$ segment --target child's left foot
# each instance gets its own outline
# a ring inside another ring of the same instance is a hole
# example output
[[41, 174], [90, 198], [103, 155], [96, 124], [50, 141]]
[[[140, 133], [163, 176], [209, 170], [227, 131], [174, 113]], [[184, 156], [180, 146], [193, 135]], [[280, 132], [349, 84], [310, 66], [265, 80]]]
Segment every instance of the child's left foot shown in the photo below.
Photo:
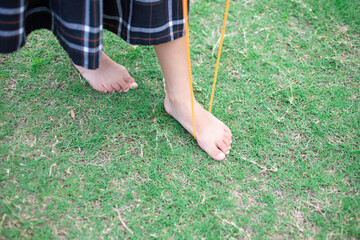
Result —
[[89, 83], [95, 90], [102, 92], [115, 92], [113, 91], [122, 92], [126, 92], [130, 89], [134, 89], [138, 87], [138, 85], [135, 81], [129, 74], [125, 67], [116, 63], [109, 57], [103, 52], [101, 52], [101, 57], [100, 64], [99, 68], [93, 70], [89, 69], [73, 64], [80, 73]]
[[[232, 135], [230, 129], [222, 122], [205, 109], [195, 100], [194, 104], [197, 140], [200, 147], [206, 152], [215, 160], [224, 160], [229, 153], [231, 148], [231, 141]], [[193, 134], [192, 115], [191, 113], [190, 96], [183, 97], [179, 98], [170, 98], [168, 94], [167, 94], [164, 102], [165, 110], [181, 124], [189, 133]]]
[[[189, 133], [193, 134], [193, 130], [190, 95], [189, 89], [190, 89], [189, 81], [187, 56], [186, 55], [186, 41], [185, 37], [182, 37], [173, 41], [162, 44], [156, 45], [154, 47], [160, 63], [166, 83], [166, 93], [164, 105], [166, 111], [180, 123]], [[197, 141], [200, 147], [206, 152], [215, 160], [224, 160], [227, 154], [229, 154], [231, 146], [231, 131], [226, 125], [206, 110], [195, 100], [194, 104], [196, 128]]]

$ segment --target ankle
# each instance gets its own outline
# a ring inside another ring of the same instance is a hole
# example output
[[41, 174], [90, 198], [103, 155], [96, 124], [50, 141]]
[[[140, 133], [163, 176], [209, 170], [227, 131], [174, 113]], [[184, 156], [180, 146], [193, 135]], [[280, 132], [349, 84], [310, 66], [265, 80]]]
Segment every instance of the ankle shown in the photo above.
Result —
[[189, 90], [188, 89], [184, 90], [179, 89], [175, 90], [166, 89], [166, 96], [169, 102], [173, 104], [180, 103], [184, 103], [189, 101], [189, 103], [191, 99]]

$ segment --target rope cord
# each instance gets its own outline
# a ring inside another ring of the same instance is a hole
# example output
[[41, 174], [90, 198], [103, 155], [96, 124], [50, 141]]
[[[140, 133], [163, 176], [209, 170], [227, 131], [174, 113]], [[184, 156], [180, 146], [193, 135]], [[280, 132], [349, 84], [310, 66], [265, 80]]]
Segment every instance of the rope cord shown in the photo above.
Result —
[[196, 140], [195, 116], [194, 107], [193, 84], [192, 86], [192, 83], [191, 63], [190, 50], [189, 35], [188, 16], [188, 5], [187, 0], [182, 0], [183, 4], [183, 14], [185, 29], [186, 40], [187, 58], [188, 67], [189, 83], [190, 87], [191, 105], [192, 114], [193, 130], [193, 135]]
[[211, 112], [212, 106], [215, 90], [216, 83], [218, 70], [219, 66], [221, 53], [224, 36], [225, 32], [227, 17], [229, 8], [229, 4], [230, 0], [227, 0], [226, 5], [224, 17], [222, 29], [221, 37], [219, 46], [217, 59], [215, 71], [213, 84], [211, 97], [209, 105], [209, 112]]

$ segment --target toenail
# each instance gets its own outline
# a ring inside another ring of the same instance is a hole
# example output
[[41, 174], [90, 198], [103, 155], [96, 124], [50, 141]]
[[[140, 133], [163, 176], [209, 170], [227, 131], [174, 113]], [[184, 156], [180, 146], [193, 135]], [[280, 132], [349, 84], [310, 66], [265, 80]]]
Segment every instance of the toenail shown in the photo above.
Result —
[[230, 150], [229, 150], [225, 153], [228, 154], [229, 154]]
[[231, 146], [229, 146], [228, 148], [230, 151], [231, 147]]
[[104, 93], [107, 93], [107, 90], [104, 90]]
[[138, 84], [136, 83], [132, 83], [131, 85], [131, 89], [136, 89], [138, 86]]
[[130, 89], [125, 89], [124, 92], [128, 92], [129, 90]]

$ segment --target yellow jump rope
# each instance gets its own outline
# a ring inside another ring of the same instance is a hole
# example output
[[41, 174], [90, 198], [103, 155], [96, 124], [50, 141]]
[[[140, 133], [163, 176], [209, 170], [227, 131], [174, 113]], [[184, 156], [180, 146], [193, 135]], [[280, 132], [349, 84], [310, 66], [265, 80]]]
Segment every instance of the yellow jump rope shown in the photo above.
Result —
[[[196, 140], [195, 114], [194, 109], [194, 98], [193, 94], [192, 77], [191, 65], [190, 48], [189, 32], [188, 15], [188, 4], [187, 0], [182, 0], [183, 4], [183, 16], [185, 23], [186, 46], [187, 52], [188, 71], [189, 79], [190, 90], [191, 100], [192, 118], [193, 128], [193, 135]], [[230, 0], [226, 0], [226, 4], [224, 17], [221, 36], [220, 41], [215, 71], [212, 92], [209, 105], [209, 112], [211, 112], [216, 83], [218, 70], [219, 66], [222, 47], [225, 31]]]

